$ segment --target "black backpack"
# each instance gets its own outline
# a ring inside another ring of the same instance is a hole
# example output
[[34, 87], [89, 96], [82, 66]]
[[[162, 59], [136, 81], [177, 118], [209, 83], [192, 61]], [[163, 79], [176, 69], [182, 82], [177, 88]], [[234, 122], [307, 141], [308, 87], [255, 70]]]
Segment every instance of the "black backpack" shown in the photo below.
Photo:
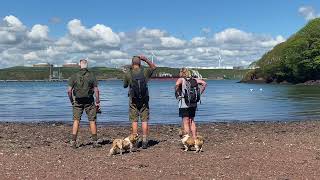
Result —
[[137, 74], [132, 73], [132, 70], [130, 70], [130, 72], [132, 79], [132, 83], [130, 83], [130, 97], [132, 98], [132, 102], [135, 104], [143, 104], [148, 102], [149, 100], [149, 95], [148, 91], [147, 80], [145, 76], [144, 75], [144, 69], [140, 69], [140, 72]]
[[199, 86], [196, 80], [197, 79], [191, 78], [189, 79], [185, 78], [186, 84], [186, 88], [182, 91], [184, 91], [184, 96], [185, 102], [187, 105], [194, 104], [198, 103], [200, 101], [200, 97], [201, 95]]

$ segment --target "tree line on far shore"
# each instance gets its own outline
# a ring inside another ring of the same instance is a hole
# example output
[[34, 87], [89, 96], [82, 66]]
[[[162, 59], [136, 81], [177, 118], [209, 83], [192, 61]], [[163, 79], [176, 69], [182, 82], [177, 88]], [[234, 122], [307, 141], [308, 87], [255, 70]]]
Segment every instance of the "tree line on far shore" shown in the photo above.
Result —
[[[50, 67], [25, 67], [19, 66], [15, 67], [0, 69], [0, 80], [49, 80], [50, 74]], [[205, 78], [212, 79], [234, 79], [238, 80], [242, 79], [247, 72], [247, 70], [227, 69], [198, 69], [199, 73]], [[93, 72], [99, 80], [110, 79], [123, 79], [124, 73], [121, 69], [112, 68], [104, 67], [93, 67], [88, 69]], [[79, 70], [79, 68], [61, 67], [53, 67], [51, 70], [51, 75], [53, 79], [58, 79], [65, 80], [69, 78], [73, 74]], [[154, 76], [158, 76], [162, 73], [170, 73], [173, 77], [177, 77], [179, 73], [179, 68], [158, 67], [153, 75]]]

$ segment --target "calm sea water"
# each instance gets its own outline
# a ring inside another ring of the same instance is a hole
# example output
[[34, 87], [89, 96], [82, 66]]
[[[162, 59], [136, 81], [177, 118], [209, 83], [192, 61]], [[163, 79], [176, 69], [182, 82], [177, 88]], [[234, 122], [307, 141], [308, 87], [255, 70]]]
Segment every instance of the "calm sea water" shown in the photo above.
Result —
[[[235, 81], [219, 81], [209, 80], [207, 90], [202, 98], [202, 104], [199, 105], [196, 120], [200, 122], [243, 121], [285, 121], [315, 119], [320, 119], [320, 87], [312, 86], [275, 85], [255, 84], [240, 84]], [[12, 82], [8, 83], [0, 83], [0, 121], [23, 121], [27, 122], [46, 121], [72, 121], [72, 109], [68, 100], [66, 91], [67, 85], [65, 82]], [[174, 81], [151, 81], [149, 85], [150, 91], [151, 123], [179, 123], [180, 119], [178, 116], [178, 104], [174, 97]], [[98, 122], [128, 122], [128, 104], [127, 89], [122, 88], [122, 81], [100, 81], [100, 89], [102, 98], [102, 114], [98, 116]], [[82, 121], [87, 121], [85, 115]]]

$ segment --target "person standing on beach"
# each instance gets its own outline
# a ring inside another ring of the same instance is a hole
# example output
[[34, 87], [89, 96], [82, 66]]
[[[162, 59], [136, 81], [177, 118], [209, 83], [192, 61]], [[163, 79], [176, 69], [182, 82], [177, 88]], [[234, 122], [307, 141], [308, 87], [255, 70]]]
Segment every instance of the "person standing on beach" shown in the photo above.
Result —
[[[91, 139], [93, 142], [93, 148], [100, 147], [102, 146], [96, 141], [98, 140], [97, 135], [97, 127], [96, 125], [97, 113], [100, 109], [100, 102], [98, 84], [97, 80], [94, 74], [88, 70], [88, 61], [83, 58], [80, 62], [80, 70], [69, 78], [68, 85], [68, 95], [71, 103], [73, 107], [73, 119], [72, 138], [70, 142], [71, 147], [76, 148], [76, 142], [80, 121], [84, 110], [87, 115], [89, 122], [91, 133]], [[95, 99], [94, 97], [95, 94]]]
[[[194, 120], [197, 108], [197, 104], [200, 100], [200, 95], [204, 92], [207, 85], [207, 83], [201, 79], [195, 78], [192, 77], [190, 71], [186, 68], [182, 68], [179, 74], [180, 78], [176, 81], [175, 94], [176, 97], [179, 101], [179, 117], [182, 117], [182, 123], [185, 133], [190, 134], [190, 130], [191, 131], [192, 137], [195, 139], [197, 135], [196, 128], [195, 120]], [[201, 85], [201, 88], [198, 86]]]
[[[143, 136], [142, 141], [142, 148], [145, 149], [148, 147], [148, 142], [147, 138], [148, 134], [149, 108], [149, 102], [148, 81], [156, 68], [155, 64], [154, 64], [147, 58], [143, 56], [133, 56], [132, 60], [132, 64], [129, 71], [126, 74], [124, 80], [124, 88], [129, 87], [129, 94], [128, 92], [129, 100], [129, 118], [132, 124], [132, 134], [138, 134], [138, 122], [139, 118], [141, 119]], [[141, 67], [141, 60], [148, 64], [148, 68]]]

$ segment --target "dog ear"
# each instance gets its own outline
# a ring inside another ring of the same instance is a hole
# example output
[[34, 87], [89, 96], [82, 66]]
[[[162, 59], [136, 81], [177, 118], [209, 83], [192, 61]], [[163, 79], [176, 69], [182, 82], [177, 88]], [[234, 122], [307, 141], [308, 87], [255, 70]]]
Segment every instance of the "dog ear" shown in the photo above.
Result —
[[180, 137], [182, 137], [187, 134], [184, 129], [181, 128], [181, 130], [180, 128], [178, 133]]
[[131, 142], [134, 141], [137, 136], [137, 134], [131, 134], [129, 137], [129, 139]]

